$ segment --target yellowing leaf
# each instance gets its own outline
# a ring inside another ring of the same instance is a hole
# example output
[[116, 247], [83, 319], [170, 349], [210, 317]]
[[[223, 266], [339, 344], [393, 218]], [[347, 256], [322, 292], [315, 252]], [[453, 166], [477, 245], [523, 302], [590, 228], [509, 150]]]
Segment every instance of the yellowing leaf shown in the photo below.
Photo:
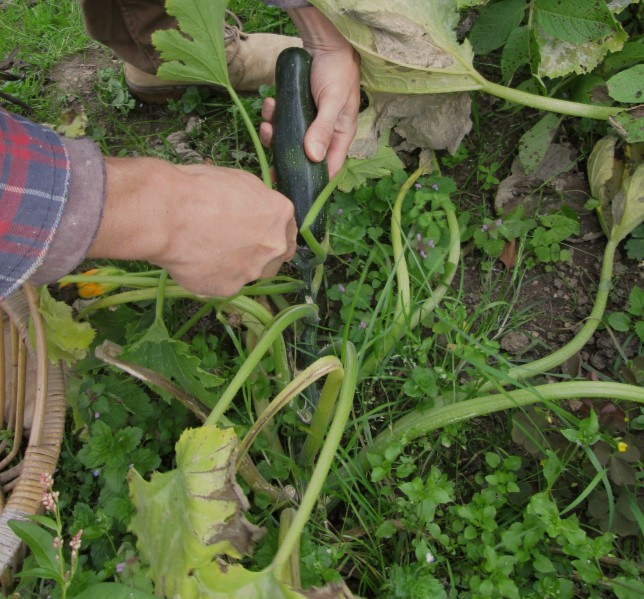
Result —
[[164, 473], [155, 473], [148, 483], [134, 470], [129, 477], [131, 496], [137, 511], [129, 527], [138, 536], [138, 547], [150, 566], [150, 572], [158, 591], [169, 597], [191, 597], [181, 591], [194, 585], [193, 572], [206, 566], [218, 567], [213, 561], [220, 554], [236, 558], [250, 553], [254, 542], [261, 536], [261, 530], [247, 521], [243, 513], [250, 505], [235, 480], [234, 468], [237, 439], [232, 429], [221, 430], [214, 426], [185, 430], [176, 446], [176, 470]]
[[[89, 323], [74, 320], [71, 307], [65, 303], [52, 298], [45, 285], [38, 288], [39, 304], [39, 311], [43, 319], [46, 336], [48, 358], [54, 362], [62, 360], [69, 366], [75, 362], [85, 357], [88, 349], [95, 336], [95, 332]], [[30, 334], [33, 334], [32, 328], [30, 324]]]
[[595, 144], [588, 161], [588, 174], [592, 196], [600, 202], [597, 211], [604, 232], [608, 237], [617, 242], [621, 241], [644, 220], [644, 163], [642, 154], [638, 147], [625, 145], [623, 151], [624, 159], [616, 155], [616, 139], [608, 135]]

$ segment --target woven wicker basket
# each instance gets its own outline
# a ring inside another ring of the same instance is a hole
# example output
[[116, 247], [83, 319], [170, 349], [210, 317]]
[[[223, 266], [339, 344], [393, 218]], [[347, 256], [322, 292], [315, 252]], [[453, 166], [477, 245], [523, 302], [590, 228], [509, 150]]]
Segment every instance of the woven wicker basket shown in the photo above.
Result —
[[[0, 443], [0, 536], [0, 572], [5, 580], [19, 563], [21, 543], [8, 526], [10, 520], [23, 519], [40, 511], [42, 492], [40, 480], [41, 472], [53, 475], [59, 456], [64, 430], [66, 405], [64, 395], [65, 385], [63, 365], [50, 363], [47, 357], [44, 328], [37, 306], [37, 296], [33, 287], [25, 284], [23, 289], [0, 303], [0, 315], [5, 330], [0, 343], [0, 420], [4, 428], [13, 432], [13, 446], [8, 450], [6, 439]], [[31, 315], [36, 346], [31, 350], [28, 341], [29, 319]]]

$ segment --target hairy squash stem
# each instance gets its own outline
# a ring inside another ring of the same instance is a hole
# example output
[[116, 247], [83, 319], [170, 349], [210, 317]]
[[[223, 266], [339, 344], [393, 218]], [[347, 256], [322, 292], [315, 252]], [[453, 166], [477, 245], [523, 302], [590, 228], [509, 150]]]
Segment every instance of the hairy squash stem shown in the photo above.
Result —
[[283, 571], [291, 554], [298, 545], [301, 534], [309, 519], [321, 492], [344, 432], [351, 411], [357, 380], [357, 358], [355, 348], [350, 342], [346, 344], [343, 363], [344, 373], [342, 384], [339, 394], [336, 412], [305, 493], [301, 500], [299, 508], [289, 529], [286, 533], [269, 569], [279, 573]]
[[623, 111], [622, 107], [609, 107], [593, 105], [559, 99], [546, 96], [542, 96], [497, 84], [481, 78], [481, 90], [502, 99], [533, 108], [571, 116], [601, 120], [605, 120]]
[[206, 421], [206, 425], [216, 424], [225, 412], [241, 387], [276, 339], [286, 328], [299, 319], [308, 318], [314, 318], [317, 314], [317, 307], [310, 305], [298, 305], [287, 309], [276, 316], [273, 322], [258, 342], [256, 346], [246, 359], [220, 398]]
[[244, 106], [232, 85], [228, 84], [226, 87], [235, 105], [238, 109], [242, 117], [243, 121], [252, 140], [253, 146], [258, 158], [261, 170], [263, 182], [269, 189], [273, 186], [270, 172], [270, 168], [262, 145], [256, 130]]
[[163, 309], [165, 297], [166, 283], [168, 278], [168, 274], [166, 270], [163, 270], [158, 279], [158, 284], [156, 297], [155, 312], [155, 322], [159, 323], [163, 323]]
[[457, 270], [461, 252], [460, 239], [460, 231], [457, 218], [453, 209], [445, 207], [444, 211], [446, 216], [450, 238], [450, 244], [445, 269], [445, 275], [442, 282], [433, 292], [430, 298], [425, 301], [411, 316], [408, 320], [402, 320], [393, 324], [385, 337], [379, 342], [378, 347], [374, 349], [361, 366], [359, 376], [361, 380], [367, 377], [378, 368], [380, 364], [393, 349], [406, 329], [405, 324], [411, 329], [416, 328], [424, 318], [436, 308], [449, 289]]
[[[512, 380], [519, 380], [535, 376], [542, 373], [547, 372], [558, 366], [580, 351], [592, 336], [602, 319], [606, 306], [611, 285], [615, 252], [618, 244], [616, 241], [609, 239], [606, 245], [603, 258], [598, 289], [593, 308], [584, 325], [571, 341], [552, 353], [540, 359], [521, 366], [516, 366], [508, 370], [507, 377]], [[483, 385], [480, 390], [484, 392], [493, 388], [493, 384], [489, 382]]]
[[205, 303], [181, 326], [172, 336], [173, 339], [178, 340], [182, 339], [184, 335], [204, 317], [215, 308], [218, 300], [210, 300]]
[[340, 371], [340, 378], [342, 378], [342, 365], [336, 356], [327, 356], [320, 358], [300, 373], [282, 389], [278, 395], [273, 399], [265, 410], [259, 415], [242, 440], [238, 447], [238, 458], [245, 455], [261, 430], [270, 422], [279, 411], [287, 405], [306, 388], [322, 377], [327, 376], [336, 371]]
[[56, 282], [61, 285], [80, 283], [87, 283], [110, 284], [119, 285], [123, 287], [156, 287], [158, 279], [154, 277], [160, 274], [158, 270], [154, 276], [140, 276], [128, 274], [124, 275], [69, 275], [61, 278]]
[[398, 337], [397, 330], [403, 328], [408, 316], [411, 295], [409, 275], [402, 238], [402, 205], [407, 194], [413, 185], [421, 175], [425, 173], [426, 165], [423, 164], [411, 174], [400, 188], [393, 206], [391, 220], [391, 239], [398, 291], [396, 310], [394, 316], [394, 323], [392, 327], [392, 333]]
[[445, 265], [445, 273], [443, 277], [443, 282], [433, 291], [432, 296], [425, 301], [412, 315], [410, 324], [411, 328], [417, 327], [424, 318], [436, 308], [449, 289], [457, 271], [460, 258], [461, 249], [460, 242], [460, 230], [457, 218], [454, 210], [446, 208], [445, 211], [450, 237], [450, 243], [448, 255]]
[[316, 240], [311, 228], [317, 217], [324, 207], [330, 196], [337, 186], [346, 169], [346, 161], [341, 169], [326, 185], [322, 190], [312, 205], [302, 223], [300, 230], [300, 234], [316, 257], [322, 263], [326, 260], [327, 252], [325, 248]]
[[331, 420], [343, 379], [343, 372], [341, 369], [330, 372], [320, 393], [320, 397], [318, 405], [311, 422], [308, 433], [297, 461], [301, 466], [308, 467], [312, 465], [321, 445], [326, 431]]
[[[154, 286], [120, 293], [103, 297], [84, 307], [79, 313], [79, 318], [84, 318], [93, 311], [123, 304], [155, 299], [157, 282]], [[251, 296], [262, 296], [295, 292], [300, 291], [304, 284], [300, 281], [291, 281], [273, 284], [255, 285], [243, 288], [236, 297]], [[190, 299], [200, 301], [209, 301], [215, 299], [222, 301], [229, 301], [229, 298], [218, 298], [214, 297], [204, 298], [188, 291], [180, 285], [174, 283], [166, 286], [166, 297]], [[84, 282], [91, 282], [89, 276]]]
[[[298, 541], [293, 549], [289, 557], [288, 562], [280, 572], [276, 572], [276, 577], [282, 582], [293, 588], [301, 589], [300, 554], [300, 545]], [[279, 545], [282, 544], [287, 532], [291, 528], [296, 511], [292, 508], [285, 508], [280, 514]]]
[[[609, 397], [616, 400], [626, 400], [644, 404], [644, 391], [638, 386], [612, 382], [598, 381], [575, 381], [541, 385], [526, 389], [519, 389], [472, 399], [433, 408], [426, 411], [415, 410], [397, 420], [393, 425], [375, 437], [369, 449], [370, 453], [382, 453], [389, 444], [400, 441], [408, 443], [421, 436], [454, 423], [508, 409], [527, 406], [534, 403], [579, 398], [602, 398]], [[365, 452], [359, 456], [358, 462], [361, 468], [369, 467]]]

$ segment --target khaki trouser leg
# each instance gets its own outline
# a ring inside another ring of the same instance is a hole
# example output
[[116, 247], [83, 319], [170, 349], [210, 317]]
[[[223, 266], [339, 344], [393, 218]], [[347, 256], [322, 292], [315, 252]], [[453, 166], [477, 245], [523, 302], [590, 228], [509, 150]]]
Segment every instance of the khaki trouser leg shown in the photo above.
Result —
[[86, 30], [94, 39], [111, 48], [119, 58], [148, 73], [155, 73], [161, 61], [158, 53], [151, 43], [151, 35], [155, 30], [176, 28], [176, 20], [165, 12], [165, 0], [80, 0], [84, 16]]

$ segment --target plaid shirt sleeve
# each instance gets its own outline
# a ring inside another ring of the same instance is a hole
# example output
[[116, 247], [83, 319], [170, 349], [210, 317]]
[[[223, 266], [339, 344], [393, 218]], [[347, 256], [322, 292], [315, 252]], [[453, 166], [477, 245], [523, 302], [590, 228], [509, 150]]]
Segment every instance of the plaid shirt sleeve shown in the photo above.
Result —
[[0, 297], [6, 297], [19, 287], [42, 263], [61, 218], [69, 190], [71, 171], [69, 156], [59, 136], [51, 130], [8, 112], [0, 108]]

